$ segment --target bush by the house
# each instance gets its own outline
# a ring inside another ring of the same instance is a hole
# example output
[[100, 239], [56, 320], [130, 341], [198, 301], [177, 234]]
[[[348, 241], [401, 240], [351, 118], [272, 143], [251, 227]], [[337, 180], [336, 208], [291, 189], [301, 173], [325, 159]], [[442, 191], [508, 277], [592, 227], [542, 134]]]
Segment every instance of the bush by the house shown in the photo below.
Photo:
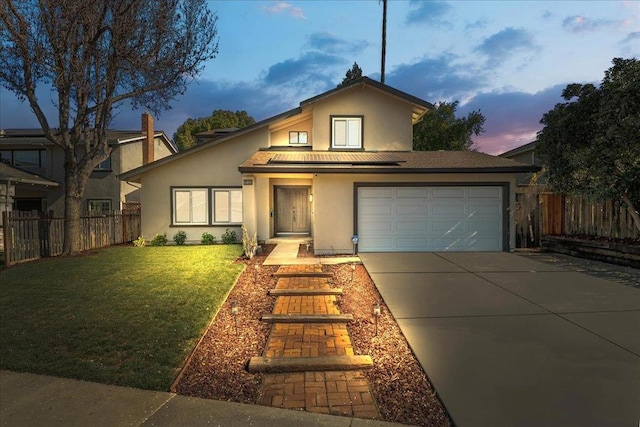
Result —
[[203, 245], [212, 245], [216, 243], [216, 238], [211, 234], [207, 232], [205, 232], [202, 234], [201, 243]]
[[133, 241], [133, 245], [136, 247], [142, 247], [146, 246], [146, 241], [143, 236], [139, 236], [136, 240]]
[[174, 242], [178, 245], [184, 245], [185, 241], [186, 241], [187, 235], [185, 231], [181, 230], [179, 230], [173, 237]]
[[237, 234], [236, 232], [232, 230], [226, 229], [225, 233], [221, 236], [222, 243], [225, 244], [235, 244], [237, 241]]
[[166, 233], [161, 234], [156, 234], [156, 236], [150, 241], [150, 245], [153, 246], [162, 246], [166, 245], [168, 241]]

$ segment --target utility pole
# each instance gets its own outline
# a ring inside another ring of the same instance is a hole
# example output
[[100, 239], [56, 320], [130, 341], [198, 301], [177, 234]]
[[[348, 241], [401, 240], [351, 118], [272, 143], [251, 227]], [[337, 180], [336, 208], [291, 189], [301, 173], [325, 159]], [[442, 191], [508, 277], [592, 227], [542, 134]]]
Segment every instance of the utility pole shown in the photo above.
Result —
[[381, 64], [381, 83], [384, 84], [385, 82], [385, 68], [386, 46], [386, 30], [387, 4], [387, 0], [382, 0], [383, 4], [383, 9], [382, 32], [382, 41]]

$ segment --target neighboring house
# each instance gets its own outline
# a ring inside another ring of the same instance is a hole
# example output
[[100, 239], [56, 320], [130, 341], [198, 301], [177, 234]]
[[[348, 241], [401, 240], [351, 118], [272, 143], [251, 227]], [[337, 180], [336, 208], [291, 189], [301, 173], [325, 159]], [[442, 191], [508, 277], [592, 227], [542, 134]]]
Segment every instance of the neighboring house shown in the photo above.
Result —
[[[539, 162], [535, 152], [537, 141], [531, 142], [501, 154], [500, 157], [515, 160], [519, 162], [538, 166], [542, 166]], [[518, 186], [526, 186], [530, 185], [533, 174], [531, 173], [518, 173], [516, 176], [516, 182]], [[541, 184], [546, 184], [546, 179], [543, 177], [538, 177], [536, 184], [543, 185]]]
[[[84, 195], [83, 208], [89, 211], [103, 211], [118, 210], [127, 204], [134, 205], [140, 203], [140, 190], [138, 184], [124, 182], [118, 179], [119, 174], [147, 163], [176, 153], [175, 147], [163, 132], [153, 132], [153, 118], [145, 113], [142, 118], [143, 131], [108, 131], [109, 144], [115, 148], [110, 157], [100, 164], [92, 173], [88, 181]], [[2, 210], [36, 211], [53, 211], [61, 216], [64, 211], [64, 151], [46, 139], [41, 130], [0, 130], [0, 161], [13, 168], [47, 181], [47, 185], [29, 184], [24, 182], [15, 186], [14, 194], [7, 196]]]
[[278, 236], [311, 236], [316, 254], [351, 253], [353, 236], [358, 235], [358, 251], [508, 251], [515, 247], [513, 210], [516, 173], [536, 171], [537, 167], [476, 152], [412, 152], [412, 126], [433, 106], [428, 102], [365, 77], [304, 101], [298, 107], [222, 137], [122, 174], [121, 179], [142, 184], [142, 234], [148, 239], [159, 233], [167, 233], [169, 238], [179, 230], [185, 230], [190, 241], [199, 241], [203, 231], [219, 237], [227, 230], [237, 230], [243, 224], [262, 241]]

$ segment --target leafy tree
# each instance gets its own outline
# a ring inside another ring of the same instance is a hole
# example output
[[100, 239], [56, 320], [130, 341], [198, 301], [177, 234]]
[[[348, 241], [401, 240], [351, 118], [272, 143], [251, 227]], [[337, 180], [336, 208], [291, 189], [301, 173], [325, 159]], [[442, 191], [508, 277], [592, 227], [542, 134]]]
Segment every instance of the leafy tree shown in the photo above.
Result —
[[541, 122], [545, 127], [538, 133], [536, 152], [547, 170], [549, 184], [560, 193], [581, 195], [596, 200], [614, 199], [625, 203], [634, 220], [636, 226], [640, 231], [640, 219], [636, 207], [640, 201], [640, 62], [636, 59], [614, 58], [612, 67], [607, 70], [599, 87], [589, 84], [570, 84], [563, 90], [562, 95], [566, 102], [557, 104], [553, 109], [543, 115]]
[[337, 86], [339, 88], [348, 85], [349, 83], [362, 77], [362, 70], [355, 61], [352, 67], [352, 68], [347, 71], [345, 77], [344, 77], [342, 82]]
[[480, 135], [484, 130], [483, 126], [485, 122], [485, 118], [480, 111], [474, 111], [468, 114], [467, 117], [457, 118], [455, 112], [458, 105], [458, 100], [451, 103], [444, 102], [440, 103], [433, 109], [424, 115], [421, 121], [414, 125], [413, 134], [413, 150], [422, 151], [449, 150], [453, 151], [470, 150], [473, 143], [472, 135]]
[[[185, 91], [187, 83], [199, 74], [205, 61], [213, 59], [217, 53], [217, 16], [207, 8], [206, 0], [99, 0], [89, 1], [67, 0], [1, 0], [0, 5], [0, 83], [19, 98], [28, 101], [47, 139], [64, 150], [65, 166], [65, 228], [63, 254], [70, 254], [80, 250], [80, 223], [81, 201], [89, 175], [96, 166], [110, 155], [111, 149], [107, 142], [107, 130], [112, 120], [114, 109], [127, 100], [134, 107], [143, 106], [156, 113], [167, 108], [170, 100]], [[50, 87], [58, 110], [58, 123], [50, 123], [36, 94], [40, 86]]]
[[191, 147], [197, 143], [195, 135], [199, 133], [215, 129], [232, 128], [242, 128], [254, 124], [255, 121], [245, 110], [233, 112], [228, 110], [214, 110], [210, 116], [196, 119], [189, 118], [179, 127], [173, 137], [173, 139], [180, 151]]

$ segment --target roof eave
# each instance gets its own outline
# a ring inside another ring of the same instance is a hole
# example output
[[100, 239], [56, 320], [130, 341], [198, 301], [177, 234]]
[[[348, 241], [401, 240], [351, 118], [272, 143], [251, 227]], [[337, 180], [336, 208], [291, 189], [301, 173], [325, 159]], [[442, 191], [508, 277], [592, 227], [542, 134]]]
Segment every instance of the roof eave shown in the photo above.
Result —
[[519, 166], [495, 167], [480, 167], [476, 168], [470, 167], [440, 168], [406, 168], [399, 166], [396, 168], [382, 168], [379, 166], [370, 168], [353, 165], [349, 167], [333, 167], [329, 166], [321, 168], [317, 167], [274, 167], [261, 165], [259, 166], [240, 166], [238, 170], [242, 173], [329, 173], [352, 174], [364, 173], [387, 174], [425, 174], [448, 173], [521, 173], [536, 172], [542, 169], [538, 166], [524, 167]]

